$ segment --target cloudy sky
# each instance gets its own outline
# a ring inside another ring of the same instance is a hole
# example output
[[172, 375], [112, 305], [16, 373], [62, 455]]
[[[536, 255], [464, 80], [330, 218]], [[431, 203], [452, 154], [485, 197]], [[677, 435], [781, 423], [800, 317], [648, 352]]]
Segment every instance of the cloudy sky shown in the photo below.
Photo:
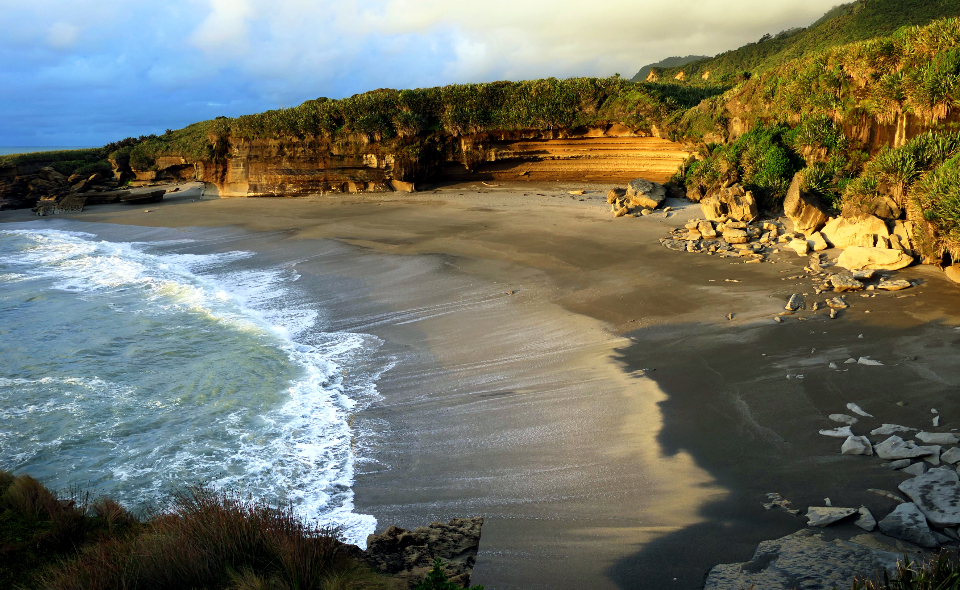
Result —
[[0, 0], [0, 146], [94, 146], [127, 136], [156, 133], [220, 115], [232, 116], [296, 104], [321, 96], [338, 98], [377, 88], [425, 87], [456, 83], [548, 77], [632, 75], [644, 65], [674, 55], [701, 54], [712, 55], [790, 27], [808, 25], [839, 1], [831, 0], [483, 0], [35, 0]]

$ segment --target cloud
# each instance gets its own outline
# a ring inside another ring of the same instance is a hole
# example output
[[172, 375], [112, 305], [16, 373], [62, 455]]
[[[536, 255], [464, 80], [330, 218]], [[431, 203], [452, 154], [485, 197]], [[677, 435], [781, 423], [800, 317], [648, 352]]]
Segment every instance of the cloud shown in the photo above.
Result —
[[48, 142], [55, 138], [72, 143], [103, 143], [124, 135], [159, 132], [218, 115], [234, 115], [291, 105], [320, 96], [336, 98], [380, 87], [420, 87], [455, 83], [545, 77], [631, 75], [644, 65], [672, 55], [714, 54], [790, 27], [810, 24], [838, 0], [810, 0], [804, 3], [782, 0], [602, 0], [593, 3], [580, 0], [285, 0], [166, 0], [160, 3], [125, 0], [31, 0], [0, 0], [0, 139], [0, 144]]

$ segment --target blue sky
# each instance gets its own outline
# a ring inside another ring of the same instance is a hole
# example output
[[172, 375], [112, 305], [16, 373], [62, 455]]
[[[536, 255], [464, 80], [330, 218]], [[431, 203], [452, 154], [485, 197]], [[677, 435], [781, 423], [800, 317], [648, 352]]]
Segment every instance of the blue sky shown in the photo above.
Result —
[[578, 76], [632, 75], [644, 65], [674, 55], [718, 53], [790, 27], [809, 25], [838, 0], [783, 1], [779, 0], [593, 0], [364, 0], [138, 0], [0, 0], [0, 146], [100, 145], [124, 137], [161, 132], [220, 115], [233, 116], [296, 104], [321, 96], [338, 98], [377, 88], [425, 87], [456, 83]]

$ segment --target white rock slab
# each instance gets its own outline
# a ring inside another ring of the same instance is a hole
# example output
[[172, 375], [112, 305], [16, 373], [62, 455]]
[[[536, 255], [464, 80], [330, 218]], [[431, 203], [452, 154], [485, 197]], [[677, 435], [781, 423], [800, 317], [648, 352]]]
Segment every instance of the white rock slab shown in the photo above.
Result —
[[[859, 420], [857, 418], [844, 414], [832, 414], [827, 417], [832, 421], [833, 421], [849, 425], [851, 426], [856, 424]], [[836, 366], [832, 367], [836, 369]]]
[[873, 415], [866, 412], [859, 406], [856, 404], [851, 402], [846, 405], [847, 409], [851, 410], [855, 414], [865, 417], [874, 417]]
[[930, 446], [919, 446], [918, 448], [934, 449], [935, 450], [931, 454], [922, 456], [922, 459], [926, 462], [934, 466], [940, 466], [940, 453], [941, 447], [938, 445], [932, 445]]
[[815, 527], [824, 527], [857, 513], [858, 509], [854, 508], [832, 507], [809, 507], [807, 512], [808, 526]]
[[912, 442], [905, 442], [901, 437], [894, 435], [873, 447], [877, 456], [883, 459], [891, 460], [922, 457], [922, 456], [931, 454], [935, 451], [930, 447], [922, 447], [918, 446]]
[[957, 526], [960, 522], [960, 476], [951, 468], [944, 467], [931, 469], [922, 475], [910, 479], [901, 483], [898, 488], [906, 494], [933, 525], [940, 527]]
[[914, 503], [904, 503], [899, 505], [886, 517], [879, 522], [879, 527], [882, 532], [890, 536], [908, 541], [924, 547], [935, 548], [940, 546], [933, 536], [923, 512]]
[[908, 432], [917, 430], [919, 429], [893, 424], [886, 424], [886, 423], [870, 432], [871, 435], [891, 435], [900, 432]]
[[929, 468], [926, 463], [921, 461], [921, 462], [914, 463], [905, 468], [902, 469], [902, 472], [915, 476], [920, 476], [927, 472]]
[[837, 438], [843, 438], [845, 439], [852, 436], [856, 436], [852, 432], [849, 426], [845, 426], [832, 429], [828, 430], [824, 429], [819, 430], [819, 434], [826, 436]]
[[872, 359], [868, 357], [860, 357], [857, 362], [857, 364], [871, 366], [883, 366], [882, 362]]
[[850, 435], [841, 446], [841, 454], [848, 455], [873, 455], [873, 451], [872, 446], [868, 438], [864, 436], [860, 436]]
[[960, 435], [953, 433], [940, 433], [920, 432], [915, 435], [918, 440], [927, 444], [944, 445], [950, 445], [960, 443]]

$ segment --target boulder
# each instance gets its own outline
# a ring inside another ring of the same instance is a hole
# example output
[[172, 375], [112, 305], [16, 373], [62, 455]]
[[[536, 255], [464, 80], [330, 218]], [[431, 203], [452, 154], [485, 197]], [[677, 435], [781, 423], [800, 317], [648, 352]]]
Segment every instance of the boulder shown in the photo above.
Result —
[[817, 231], [810, 235], [808, 242], [810, 250], [817, 252], [825, 250], [829, 248], [829, 246], [821, 232]]
[[411, 193], [416, 192], [415, 185], [414, 183], [397, 180], [390, 180], [389, 183], [392, 189], [397, 192], [404, 192]]
[[863, 290], [864, 286], [861, 282], [855, 279], [851, 275], [841, 274], [831, 275], [829, 280], [835, 291], [840, 292], [856, 291]]
[[834, 248], [848, 248], [852, 246], [874, 246], [877, 234], [888, 238], [889, 232], [885, 223], [880, 219], [871, 215], [866, 215], [853, 218], [842, 217], [831, 219], [823, 228], [821, 232], [826, 239]]
[[960, 478], [953, 468], [943, 467], [930, 470], [923, 474], [903, 482], [899, 485], [899, 489], [909, 497], [923, 514], [929, 522], [938, 527], [947, 527], [960, 525]]
[[750, 562], [738, 564], [724, 564], [715, 566], [709, 573], [703, 590], [742, 590], [746, 588], [754, 588], [758, 590], [792, 590], [799, 587], [808, 590], [827, 590], [833, 588], [849, 588], [856, 576], [873, 578], [879, 570], [895, 571], [897, 560], [902, 556], [894, 551], [884, 551], [849, 541], [837, 540], [824, 540], [822, 533], [813, 529], [805, 529], [782, 538], [760, 543]]
[[631, 181], [628, 185], [626, 191], [626, 196], [630, 201], [631, 205], [650, 209], [655, 209], [666, 199], [666, 192], [663, 185], [639, 178]]
[[879, 529], [889, 536], [905, 540], [923, 547], [934, 548], [940, 546], [933, 536], [924, 515], [915, 503], [904, 503], [899, 505], [886, 517], [879, 522]]
[[801, 309], [804, 305], [804, 297], [800, 294], [792, 294], [785, 305], [785, 309], [789, 311], [796, 311]]
[[886, 195], [873, 198], [871, 200], [859, 203], [847, 203], [843, 206], [842, 215], [849, 218], [865, 215], [872, 215], [883, 219], [892, 220], [898, 219], [902, 213], [902, 209], [895, 199]]
[[864, 506], [860, 506], [862, 507], [858, 510], [859, 518], [853, 523], [858, 527], [869, 532], [874, 530], [877, 526], [877, 522], [870, 511]]
[[716, 189], [700, 200], [701, 207], [705, 217], [709, 220], [718, 220], [725, 217], [731, 219], [741, 221], [751, 221], [757, 218], [759, 214], [757, 204], [751, 192], [745, 191], [741, 185], [737, 184], [729, 187]]
[[745, 230], [733, 228], [728, 228], [723, 230], [722, 236], [725, 241], [731, 244], [745, 244], [749, 242], [749, 236]]
[[54, 169], [54, 168], [48, 166], [46, 167], [42, 167], [37, 173], [40, 179], [57, 184], [68, 184], [68, 178]]
[[859, 436], [851, 435], [846, 439], [841, 448], [841, 454], [848, 455], [866, 455], [868, 456], [873, 454], [872, 446], [869, 440], [866, 436]]
[[426, 527], [420, 527], [412, 531], [392, 526], [383, 533], [368, 535], [367, 547], [361, 558], [375, 569], [398, 578], [411, 587], [429, 572], [436, 557], [443, 560], [445, 572], [451, 582], [467, 588], [470, 584], [470, 577], [478, 551], [483, 517], [465, 519], [455, 518], [446, 523], [435, 522]]
[[960, 435], [952, 433], [940, 433], [920, 432], [915, 435], [917, 439], [924, 443], [938, 445], [946, 445], [957, 444], [960, 440]]
[[808, 519], [807, 526], [814, 527], [824, 527], [857, 513], [859, 509], [853, 508], [831, 507], [809, 507], [806, 515]]
[[884, 249], [854, 246], [846, 248], [837, 261], [838, 265], [851, 270], [864, 269], [868, 268], [886, 270], [898, 270], [906, 267], [914, 262], [913, 257], [900, 250]]
[[882, 459], [890, 460], [921, 457], [925, 455], [929, 455], [933, 453], [933, 449], [929, 447], [921, 447], [912, 442], [906, 442], [899, 436], [893, 435], [881, 443], [874, 445], [874, 452]]
[[809, 252], [809, 245], [807, 240], [801, 239], [795, 239], [788, 243], [788, 246], [795, 251], [796, 251], [799, 256], [807, 256]]
[[835, 297], [826, 300], [827, 306], [834, 310], [841, 309], [845, 309], [849, 307], [849, 304], [841, 297]]
[[704, 238], [713, 239], [717, 237], [717, 232], [714, 228], [713, 224], [709, 221], [701, 221], [698, 225], [698, 230]]
[[784, 213], [793, 222], [796, 231], [800, 231], [809, 236], [824, 226], [829, 219], [826, 206], [816, 196], [801, 190], [802, 174], [798, 172], [794, 177], [786, 196], [784, 203]]

